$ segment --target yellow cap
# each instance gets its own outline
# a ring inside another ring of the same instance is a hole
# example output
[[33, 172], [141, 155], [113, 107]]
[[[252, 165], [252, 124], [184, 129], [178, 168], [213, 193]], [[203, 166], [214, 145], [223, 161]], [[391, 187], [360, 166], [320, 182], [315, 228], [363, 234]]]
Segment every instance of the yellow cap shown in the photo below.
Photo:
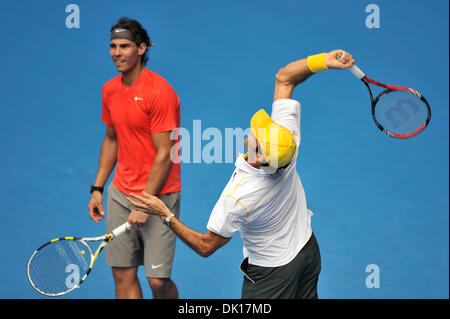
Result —
[[265, 159], [270, 166], [277, 168], [285, 166], [291, 162], [296, 150], [296, 144], [292, 132], [286, 128], [274, 122], [263, 108], [253, 115], [250, 124], [251, 130], [260, 145], [261, 151]]

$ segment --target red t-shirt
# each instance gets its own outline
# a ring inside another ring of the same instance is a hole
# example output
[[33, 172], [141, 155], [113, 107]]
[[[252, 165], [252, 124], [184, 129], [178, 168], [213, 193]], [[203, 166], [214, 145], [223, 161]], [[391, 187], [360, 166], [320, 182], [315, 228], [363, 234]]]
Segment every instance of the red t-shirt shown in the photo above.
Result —
[[[102, 98], [103, 102], [102, 113], [102, 121], [109, 127], [114, 127], [118, 140], [117, 169], [112, 184], [125, 194], [132, 192], [139, 194], [143, 191], [147, 183], [150, 171], [157, 153], [152, 140], [152, 134], [174, 130], [180, 126], [180, 105], [178, 96], [170, 85], [164, 78], [145, 68], [138, 79], [130, 88], [126, 88], [122, 82], [122, 74], [110, 80], [103, 85]], [[178, 159], [176, 163], [172, 162], [171, 168], [165, 183], [158, 194], [181, 191], [180, 163]]]

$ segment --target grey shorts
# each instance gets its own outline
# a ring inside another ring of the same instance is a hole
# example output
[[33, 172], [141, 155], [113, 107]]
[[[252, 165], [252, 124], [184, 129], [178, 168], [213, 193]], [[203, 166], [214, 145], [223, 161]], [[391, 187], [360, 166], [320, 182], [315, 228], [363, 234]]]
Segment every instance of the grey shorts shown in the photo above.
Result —
[[244, 259], [241, 265], [241, 270], [245, 273], [242, 289], [242, 299], [318, 299], [317, 287], [318, 279], [321, 269], [321, 260], [319, 246], [313, 233], [310, 239], [293, 260], [287, 264], [279, 267], [264, 267], [248, 264], [248, 258]]
[[[117, 238], [106, 246], [106, 263], [113, 267], [121, 267], [126, 268], [144, 265], [146, 277], [155, 278], [170, 278], [175, 250], [176, 236], [171, 229], [163, 224], [162, 219], [158, 216], [150, 214], [145, 224], [141, 225], [137, 231], [132, 230]], [[129, 213], [133, 210], [133, 205], [126, 199], [126, 195], [111, 184], [108, 187], [107, 219], [106, 228], [109, 233], [115, 228], [127, 221]], [[158, 196], [175, 215], [178, 219], [180, 212], [180, 192], [158, 195]]]

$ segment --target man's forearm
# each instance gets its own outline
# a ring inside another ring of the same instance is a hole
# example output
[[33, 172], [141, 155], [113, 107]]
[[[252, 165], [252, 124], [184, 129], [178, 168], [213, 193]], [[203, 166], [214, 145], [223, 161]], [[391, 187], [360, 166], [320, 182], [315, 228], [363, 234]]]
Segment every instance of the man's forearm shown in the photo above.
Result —
[[306, 58], [289, 63], [289, 64], [284, 67], [280, 69], [276, 75], [276, 80], [274, 94], [274, 101], [281, 99], [290, 99], [293, 91], [296, 86], [300, 83], [304, 81], [313, 74], [308, 67]]
[[151, 169], [146, 186], [144, 190], [146, 192], [153, 195], [157, 195], [165, 183], [171, 168], [172, 162], [170, 158], [170, 155], [158, 153], [158, 155], [156, 156]]
[[[228, 242], [231, 238], [224, 237], [209, 230], [203, 234], [196, 231], [183, 224], [180, 220], [175, 217], [171, 217], [169, 226], [176, 235], [191, 248], [203, 257], [207, 257], [213, 253]], [[142, 195], [132, 194], [126, 199], [135, 206], [135, 210], [157, 215], [164, 220], [172, 213], [163, 201], [156, 196], [148, 194], [144, 191]]]
[[95, 186], [104, 186], [109, 176], [116, 165], [117, 157], [118, 144], [116, 139], [105, 138], [102, 144], [101, 149], [99, 161], [99, 165], [95, 182]]
[[[350, 67], [355, 62], [351, 54], [339, 49], [328, 52], [308, 57], [292, 62], [280, 69], [276, 75], [276, 79], [274, 95], [274, 101], [281, 99], [290, 99], [294, 88], [300, 83], [304, 81], [313, 74], [325, 69], [344, 69]], [[336, 57], [339, 52], [344, 57], [339, 60]], [[311, 70], [308, 64], [309, 58], [311, 58]]]
[[[225, 244], [231, 239], [229, 238], [225, 238], [214, 234], [209, 231], [207, 233], [203, 234], [183, 224], [180, 220], [175, 217], [173, 217], [170, 222], [170, 227], [179, 238], [187, 245], [202, 257], [208, 257]], [[163, 219], [171, 213], [169, 209], [166, 206], [164, 212], [160, 217]]]
[[170, 227], [181, 240], [198, 254], [203, 257], [208, 257], [214, 252], [213, 248], [210, 243], [206, 238], [205, 234], [196, 231], [183, 224], [181, 221], [174, 217], [170, 223]]
[[277, 80], [281, 82], [288, 83], [294, 85], [294, 86], [304, 81], [313, 74], [308, 67], [307, 62], [307, 57], [299, 60], [292, 62], [287, 65], [279, 70], [277, 74]]

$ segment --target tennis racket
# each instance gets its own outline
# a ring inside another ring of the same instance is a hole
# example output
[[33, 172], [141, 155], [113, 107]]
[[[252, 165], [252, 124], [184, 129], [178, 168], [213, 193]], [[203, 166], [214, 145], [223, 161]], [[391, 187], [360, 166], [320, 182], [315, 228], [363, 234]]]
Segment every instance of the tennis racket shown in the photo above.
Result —
[[[66, 294], [77, 288], [84, 282], [91, 271], [98, 256], [105, 246], [115, 238], [119, 236], [132, 227], [129, 223], [125, 223], [115, 229], [111, 233], [96, 237], [79, 238], [75, 237], [63, 237], [54, 239], [39, 247], [31, 256], [27, 265], [27, 271], [28, 279], [32, 287], [41, 294], [54, 297]], [[88, 242], [101, 242], [94, 254]]]
[[[426, 128], [430, 121], [431, 117], [431, 110], [429, 104], [423, 95], [414, 89], [405, 87], [389, 85], [375, 81], [366, 76], [356, 65], [352, 65], [349, 69], [353, 75], [362, 81], [368, 90], [372, 107], [372, 117], [377, 127], [384, 133], [392, 137], [404, 139], [412, 137], [420, 133]], [[369, 83], [387, 89], [383, 91], [374, 99]], [[339, 52], [335, 57], [341, 61], [344, 57], [343, 53]]]

